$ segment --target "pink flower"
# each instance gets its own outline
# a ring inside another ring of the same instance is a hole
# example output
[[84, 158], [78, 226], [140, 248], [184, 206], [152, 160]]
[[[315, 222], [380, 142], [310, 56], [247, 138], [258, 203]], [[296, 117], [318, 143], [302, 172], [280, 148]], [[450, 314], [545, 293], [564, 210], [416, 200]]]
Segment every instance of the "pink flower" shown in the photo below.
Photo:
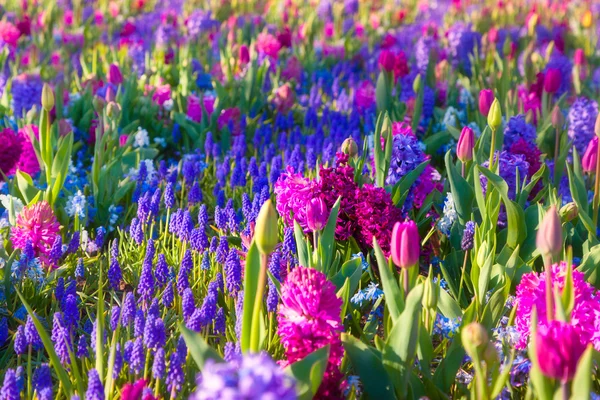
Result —
[[120, 147], [122, 147], [126, 146], [129, 136], [127, 134], [123, 134], [119, 136], [119, 143]]
[[118, 65], [113, 63], [114, 64], [110, 64], [108, 72], [107, 77], [108, 82], [114, 85], [118, 85], [122, 83], [123, 81], [123, 77], [121, 73], [121, 71]]
[[21, 33], [17, 27], [11, 23], [7, 21], [0, 21], [0, 39], [7, 44], [13, 47], [15, 47], [19, 38]]
[[[530, 333], [531, 314], [534, 306], [537, 314], [537, 326], [538, 330], [548, 326], [548, 320], [546, 312], [545, 285], [545, 273], [538, 273], [532, 272], [523, 275], [521, 281], [516, 290], [516, 312], [515, 327], [520, 336], [515, 346], [518, 349], [526, 349]], [[596, 349], [600, 349], [600, 303], [593, 287], [586, 282], [584, 272], [573, 270], [573, 281], [575, 300], [570, 322], [578, 331], [584, 344], [592, 343]], [[561, 294], [564, 287], [567, 268], [566, 262], [552, 265], [552, 282], [554, 287], [558, 288]]]
[[323, 199], [319, 197], [317, 197], [310, 200], [306, 206], [307, 223], [308, 227], [311, 231], [315, 232], [319, 231], [324, 228], [327, 223], [329, 216], [329, 210], [326, 205]]
[[354, 98], [354, 102], [357, 107], [361, 109], [367, 109], [371, 107], [375, 104], [375, 88], [371, 82], [367, 80], [363, 80], [355, 90]]
[[564, 383], [570, 381], [574, 376], [577, 369], [577, 365], [579, 360], [586, 348], [586, 345], [581, 340], [579, 331], [576, 327], [565, 322], [555, 320], [550, 322], [547, 326], [540, 327], [536, 336], [536, 353], [539, 365], [543, 374], [553, 379], [557, 379]]
[[230, 125], [230, 122], [233, 126], [232, 135], [240, 135], [240, 123], [241, 113], [238, 107], [232, 107], [234, 108], [229, 108], [221, 111], [217, 121], [219, 129], [223, 129], [225, 127]]
[[30, 136], [31, 130], [37, 139], [39, 136], [39, 128], [35, 125], [27, 125], [18, 130], [17, 137], [20, 143], [21, 149], [18, 161], [9, 172], [9, 174], [14, 175], [18, 169], [32, 176], [36, 174], [40, 171], [40, 167]]
[[287, 359], [286, 364], [290, 364], [305, 357], [312, 352], [327, 345], [330, 345], [329, 359], [324, 378], [316, 397], [321, 398], [342, 398], [340, 391], [340, 382], [342, 375], [339, 370], [343, 354], [343, 349], [340, 337], [343, 326], [340, 317], [342, 302], [336, 295], [335, 286], [327, 280], [325, 274], [314, 269], [298, 266], [290, 272], [281, 288], [281, 303], [278, 310], [278, 331]]
[[166, 85], [160, 85], [156, 86], [155, 90], [152, 96], [152, 100], [157, 104], [161, 106], [166, 102], [166, 101], [171, 99], [171, 89], [169, 84], [164, 84]]
[[49, 204], [45, 201], [42, 201], [26, 207], [17, 216], [15, 225], [11, 230], [11, 240], [15, 248], [24, 249], [29, 240], [37, 254], [44, 258], [49, 254], [56, 237], [59, 232], [60, 226]]
[[281, 48], [281, 44], [278, 39], [274, 36], [265, 32], [263, 32], [258, 35], [256, 43], [256, 47], [258, 52], [266, 55], [274, 59], [278, 59], [278, 54]]
[[11, 170], [13, 171], [20, 157], [22, 150], [22, 144], [18, 137], [13, 130], [9, 128], [4, 128], [0, 133], [0, 169], [4, 175], [9, 175]]
[[277, 198], [277, 203], [276, 207], [279, 214], [281, 215], [288, 226], [292, 227], [295, 219], [306, 232], [308, 232], [308, 227], [306, 219], [306, 206], [311, 199], [315, 197], [317, 186], [316, 182], [304, 177], [300, 174], [294, 173], [293, 168], [289, 167], [280, 177], [275, 184], [274, 190]]
[[151, 394], [144, 395], [144, 390], [146, 387], [146, 379], [140, 379], [134, 383], [126, 383], [123, 387], [121, 393], [121, 400], [153, 400], [157, 399]]
[[[200, 99], [194, 95], [190, 95], [188, 98], [188, 103], [187, 116], [192, 120], [196, 122], [201, 122], [202, 118], [202, 108], [200, 104]], [[204, 107], [209, 116], [213, 113], [214, 109], [214, 104], [215, 98], [211, 96], [204, 96], [203, 99]]]
[[420, 250], [420, 241], [418, 229], [414, 221], [410, 220], [402, 223], [398, 222], [394, 225], [390, 245], [392, 258], [395, 265], [402, 268], [409, 268], [414, 266], [419, 262]]
[[293, 90], [288, 83], [286, 83], [279, 87], [276, 91], [274, 101], [273, 101], [276, 107], [278, 112], [286, 114], [293, 106], [295, 101], [295, 94]]
[[587, 147], [582, 159], [582, 167], [584, 172], [594, 173], [596, 169], [597, 160], [598, 142], [598, 138], [594, 137], [590, 142]]
[[282, 77], [288, 81], [293, 79], [299, 82], [302, 75], [302, 65], [294, 55], [288, 59], [286, 66], [282, 71]]

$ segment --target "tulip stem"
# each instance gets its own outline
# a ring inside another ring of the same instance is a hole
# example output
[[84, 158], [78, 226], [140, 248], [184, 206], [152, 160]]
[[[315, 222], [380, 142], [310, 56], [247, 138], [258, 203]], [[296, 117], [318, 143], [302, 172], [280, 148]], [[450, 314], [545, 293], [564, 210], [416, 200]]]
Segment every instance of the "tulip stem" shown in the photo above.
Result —
[[555, 139], [554, 160], [554, 176], [557, 177], [558, 175], [558, 162], [559, 152], [560, 136], [560, 132], [558, 127], [556, 127]]
[[488, 168], [493, 172], [494, 171], [493, 166], [495, 148], [496, 136], [496, 129], [492, 128], [491, 127], [492, 133], [490, 147], [490, 156]]
[[567, 383], [566, 382], [562, 382], [561, 385], [561, 389], [562, 399], [564, 400], [568, 400], [569, 398], [569, 388]]
[[457, 300], [459, 304], [461, 303], [462, 287], [463, 289], [464, 278], [466, 271], [467, 262], [469, 253], [469, 250], [466, 250], [465, 252], [462, 269], [461, 276], [461, 280], [460, 280], [458, 296]]
[[409, 269], [407, 268], [402, 268], [403, 272], [403, 285], [406, 298], [407, 297], [410, 289], [409, 286]]
[[598, 146], [597, 153], [596, 169], [595, 184], [594, 190], [593, 207], [593, 224], [595, 229], [597, 229], [598, 216], [598, 212], [600, 203], [600, 158], [598, 158], [600, 155], [600, 146]]
[[553, 293], [552, 276], [551, 272], [552, 264], [551, 256], [545, 254], [544, 258], [544, 262], [546, 275], [545, 279], [546, 301], [546, 310], [547, 320], [550, 321], [554, 319], [553, 304]]

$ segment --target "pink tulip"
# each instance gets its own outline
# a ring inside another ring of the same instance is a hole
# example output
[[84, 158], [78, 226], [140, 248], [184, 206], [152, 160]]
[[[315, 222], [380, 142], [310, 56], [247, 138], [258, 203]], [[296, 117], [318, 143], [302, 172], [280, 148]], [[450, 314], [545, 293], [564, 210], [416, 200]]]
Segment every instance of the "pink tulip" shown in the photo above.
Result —
[[329, 211], [324, 201], [321, 197], [317, 197], [310, 200], [306, 207], [306, 219], [308, 228], [312, 231], [315, 232], [322, 230], [325, 226], [329, 217]]
[[114, 85], [118, 85], [122, 83], [123, 81], [123, 77], [120, 70], [119, 66], [115, 64], [111, 64], [108, 71], [107, 78], [110, 83]]
[[548, 210], [541, 223], [537, 232], [536, 243], [538, 250], [544, 255], [558, 255], [562, 250], [563, 243], [562, 232], [562, 227], [560, 218], [558, 214], [556, 206], [552, 205]]
[[470, 161], [473, 157], [472, 153], [475, 143], [475, 136], [473, 130], [469, 127], [465, 126], [462, 130], [458, 141], [456, 153], [458, 158], [463, 162]]
[[595, 172], [597, 163], [598, 141], [598, 137], [594, 137], [590, 142], [583, 156], [582, 161], [582, 167], [584, 172], [590, 173]]
[[583, 49], [576, 49], [574, 53], [574, 61], [575, 65], [580, 66], [584, 65], [586, 62], [586, 58]]
[[486, 117], [487, 117], [488, 114], [492, 104], [495, 98], [493, 91], [490, 89], [483, 89], [480, 91], [479, 98], [479, 110], [482, 115]]
[[548, 93], [556, 93], [560, 87], [562, 79], [561, 77], [560, 70], [553, 68], [549, 68], [546, 72], [544, 79], [544, 90]]
[[124, 134], [119, 136], [119, 143], [120, 147], [122, 147], [126, 146], [128, 139], [128, 135]]
[[402, 223], [397, 222], [393, 229], [391, 243], [391, 253], [392, 259], [395, 265], [402, 268], [408, 268], [412, 267], [418, 263], [420, 254], [420, 241], [418, 229], [414, 221], [410, 220]]
[[392, 72], [394, 68], [395, 62], [395, 58], [394, 54], [390, 51], [386, 50], [382, 50], [379, 56], [379, 64], [382, 69], [387, 72]]
[[548, 377], [558, 380], [565, 384], [573, 378], [577, 369], [578, 362], [586, 348], [585, 344], [581, 340], [578, 330], [575, 326], [561, 321], [556, 320], [548, 322], [548, 326], [540, 326], [536, 338], [536, 351], [538, 363], [543, 374]]
[[250, 60], [249, 50], [247, 46], [248, 45], [241, 45], [239, 49], [239, 61], [241, 65], [246, 65]]

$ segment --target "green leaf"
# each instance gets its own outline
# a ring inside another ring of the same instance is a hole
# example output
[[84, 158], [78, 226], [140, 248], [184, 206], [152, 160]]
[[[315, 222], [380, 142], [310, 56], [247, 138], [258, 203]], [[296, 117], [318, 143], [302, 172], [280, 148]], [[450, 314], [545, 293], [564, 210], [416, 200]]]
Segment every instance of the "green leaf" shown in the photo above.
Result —
[[328, 273], [333, 256], [335, 243], [335, 232], [341, 200], [341, 197], [338, 197], [330, 212], [328, 221], [321, 235], [319, 242], [319, 250], [322, 270], [326, 275]]
[[390, 97], [388, 86], [389, 86], [383, 69], [378, 76], [376, 84], [376, 100], [377, 112], [379, 113], [387, 111], [390, 109]]
[[375, 236], [373, 239], [373, 247], [381, 277], [382, 288], [384, 292], [386, 305], [394, 322], [400, 317], [400, 314], [404, 308], [403, 297], [397, 282], [390, 268], [388, 261], [377, 243]]
[[295, 238], [299, 264], [302, 266], [309, 266], [309, 260], [310, 256], [308, 248], [305, 239], [304, 233], [301, 227], [298, 222], [294, 220], [294, 234]]
[[389, 376], [383, 366], [381, 353], [377, 350], [346, 333], [342, 333], [342, 342], [347, 355], [354, 368], [360, 377], [364, 387], [365, 392], [373, 399], [389, 400], [396, 399], [394, 388]]
[[587, 192], [584, 181], [576, 174], [574, 174], [571, 166], [567, 162], [567, 170], [571, 195], [578, 208], [578, 214], [579, 218], [592, 237], [596, 237], [596, 231], [593, 222], [588, 213], [590, 201], [588, 202]]
[[593, 356], [595, 351], [592, 344], [589, 344], [586, 350], [581, 357], [578, 363], [576, 373], [571, 386], [572, 390], [572, 399], [587, 399], [591, 398], [592, 386]]
[[200, 333], [195, 332], [185, 327], [183, 323], [179, 323], [179, 328], [192, 357], [199, 369], [202, 370], [207, 360], [211, 359], [217, 362], [223, 362], [223, 360], [217, 352], [209, 345], [206, 342]]
[[333, 276], [330, 280], [335, 285], [338, 290], [345, 284], [346, 278], [350, 278], [350, 293], [354, 293], [359, 282], [362, 274], [362, 262], [361, 258], [353, 258], [353, 259], [346, 261], [342, 266], [341, 270], [337, 274]]
[[449, 150], [445, 156], [445, 161], [446, 169], [454, 203], [461, 225], [463, 225], [471, 219], [472, 205], [475, 196], [471, 186], [456, 169], [451, 158], [451, 151]]
[[402, 207], [412, 186], [420, 176], [425, 168], [430, 162], [430, 160], [426, 160], [420, 164], [413, 170], [405, 175], [394, 187], [392, 190], [392, 200], [394, 204], [398, 207]]
[[48, 354], [51, 363], [67, 395], [69, 398], [73, 393], [73, 387], [69, 376], [63, 367], [56, 353], [54, 344], [46, 332], [43, 326], [35, 314], [26, 300], [22, 295], [19, 290], [15, 288], [15, 290], [32, 319], [38, 333], [41, 339], [45, 349]]
[[244, 302], [242, 318], [242, 332], [240, 340], [241, 344], [241, 350], [245, 353], [251, 350], [252, 345], [251, 341], [252, 333], [252, 329], [254, 324], [253, 320], [254, 304], [256, 297], [256, 293], [258, 289], [258, 284], [261, 265], [260, 255], [254, 240], [247, 254], [244, 278]]
[[33, 181], [29, 174], [23, 171], [17, 170], [16, 175], [17, 185], [26, 204], [30, 204], [35, 197], [40, 195], [40, 191], [34, 186]]
[[449, 293], [444, 290], [440, 290], [439, 294], [438, 305], [437, 303], [438, 309], [443, 316], [447, 318], [454, 319], [462, 317], [462, 311], [459, 305], [454, 298], [451, 297]]
[[285, 370], [289, 375], [293, 376], [298, 383], [298, 395], [300, 400], [309, 400], [313, 398], [317, 391], [322, 381], [327, 364], [329, 355], [330, 346], [327, 345], [311, 353], [302, 359], [286, 367]]

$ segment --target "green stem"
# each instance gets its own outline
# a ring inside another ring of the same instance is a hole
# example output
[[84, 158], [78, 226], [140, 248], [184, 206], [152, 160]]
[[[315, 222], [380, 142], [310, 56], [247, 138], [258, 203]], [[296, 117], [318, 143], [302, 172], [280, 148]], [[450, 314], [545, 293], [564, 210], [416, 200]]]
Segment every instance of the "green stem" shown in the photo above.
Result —
[[552, 265], [552, 261], [550, 256], [545, 256], [544, 259], [546, 278], [545, 276], [546, 304], [546, 310], [547, 320], [550, 321], [554, 319], [553, 304], [553, 290], [551, 270]]
[[492, 132], [490, 147], [490, 155], [488, 168], [493, 172], [494, 171], [493, 166], [495, 148], [496, 136], [496, 129], [491, 128]]
[[250, 348], [250, 352], [258, 352], [260, 344], [259, 341], [260, 330], [259, 325], [260, 314], [263, 304], [263, 298], [266, 282], [266, 273], [268, 261], [268, 256], [265, 254], [261, 254], [261, 264], [254, 304], [251, 335]]
[[460, 280], [458, 296], [459, 297], [457, 299], [460, 305], [461, 301], [462, 290], [464, 282], [464, 278], [466, 271], [467, 262], [468, 260], [469, 250], [466, 250], [465, 252], [462, 269], [461, 276], [461, 280]]

